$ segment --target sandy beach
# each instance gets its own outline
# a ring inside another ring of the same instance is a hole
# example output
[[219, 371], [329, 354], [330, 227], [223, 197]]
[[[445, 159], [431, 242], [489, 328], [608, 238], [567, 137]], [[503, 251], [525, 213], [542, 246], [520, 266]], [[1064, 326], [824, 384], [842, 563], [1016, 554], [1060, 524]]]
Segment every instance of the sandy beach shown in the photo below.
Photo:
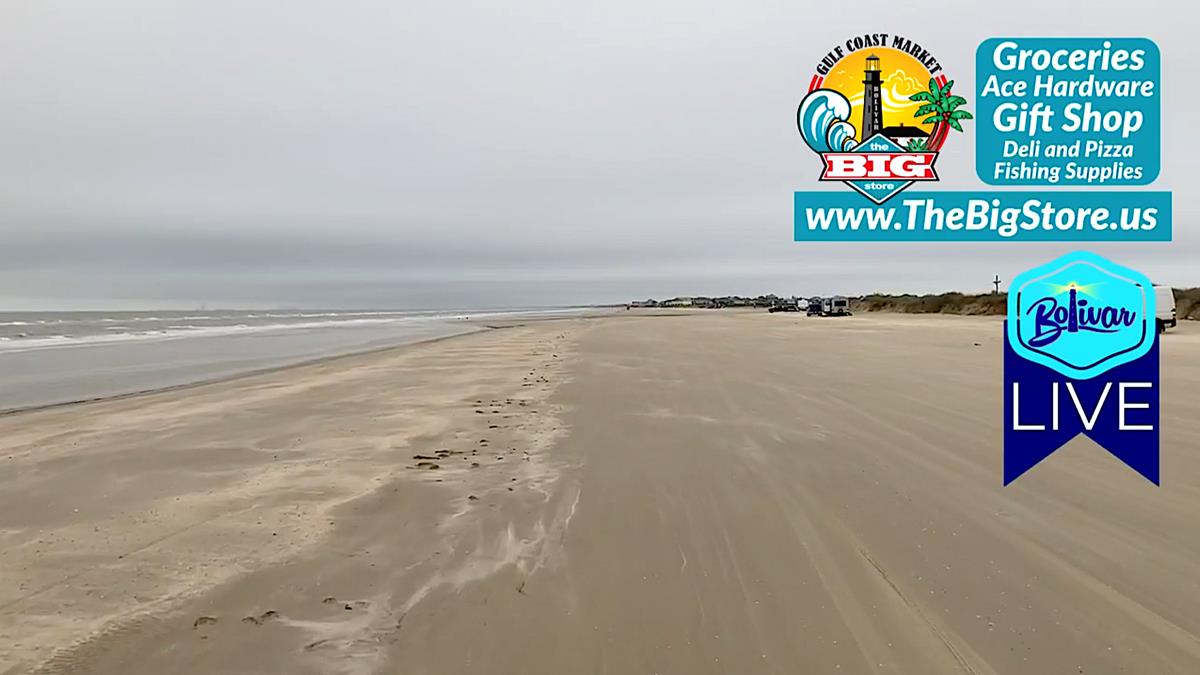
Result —
[[1084, 438], [1078, 438], [1009, 487], [1001, 487], [1001, 325], [998, 319], [876, 314], [840, 319], [723, 311], [515, 322], [497, 329], [181, 389], [0, 416], [0, 673], [211, 673], [414, 674], [503, 673], [973, 673], [1200, 673], [1200, 417], [1200, 327], [1186, 322], [1163, 340], [1162, 487], [1155, 487]]

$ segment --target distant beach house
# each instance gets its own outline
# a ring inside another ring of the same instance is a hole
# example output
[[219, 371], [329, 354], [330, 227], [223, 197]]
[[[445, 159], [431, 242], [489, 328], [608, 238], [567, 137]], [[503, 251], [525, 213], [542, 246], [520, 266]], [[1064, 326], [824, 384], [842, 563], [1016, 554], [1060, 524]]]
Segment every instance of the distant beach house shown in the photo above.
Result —
[[664, 307], [691, 307], [695, 305], [694, 298], [690, 297], [679, 297], [666, 300], [659, 303], [659, 306]]
[[910, 127], [902, 123], [898, 126], [891, 126], [883, 128], [880, 133], [896, 143], [902, 147], [906, 147], [910, 140], [919, 139], [928, 139], [929, 133], [916, 126]]

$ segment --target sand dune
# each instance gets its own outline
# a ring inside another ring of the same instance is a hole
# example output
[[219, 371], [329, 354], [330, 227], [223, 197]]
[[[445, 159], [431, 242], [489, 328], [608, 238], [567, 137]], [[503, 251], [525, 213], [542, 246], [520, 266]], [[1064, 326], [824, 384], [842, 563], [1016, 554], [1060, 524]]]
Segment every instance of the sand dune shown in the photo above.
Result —
[[1085, 439], [1078, 439], [1008, 488], [1000, 487], [1000, 323], [994, 319], [874, 315], [841, 320], [713, 311], [679, 316], [626, 316], [539, 322], [195, 388], [0, 417], [0, 646], [0, 672], [105, 673], [1191, 673], [1200, 671], [1200, 464], [1191, 450], [1199, 433], [1200, 333], [1187, 324], [1164, 341], [1163, 487], [1156, 489]]

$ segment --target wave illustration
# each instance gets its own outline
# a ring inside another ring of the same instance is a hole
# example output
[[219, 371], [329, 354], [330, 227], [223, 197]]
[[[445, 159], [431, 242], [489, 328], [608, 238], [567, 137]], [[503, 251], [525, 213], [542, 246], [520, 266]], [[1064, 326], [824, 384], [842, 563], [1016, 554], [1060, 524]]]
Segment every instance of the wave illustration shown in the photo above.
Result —
[[817, 89], [809, 93], [802, 101], [797, 114], [797, 124], [806, 143], [817, 153], [832, 152], [844, 152], [852, 150], [858, 143], [855, 137], [856, 130], [848, 121], [851, 111], [851, 106], [847, 98], [837, 91], [825, 89]]

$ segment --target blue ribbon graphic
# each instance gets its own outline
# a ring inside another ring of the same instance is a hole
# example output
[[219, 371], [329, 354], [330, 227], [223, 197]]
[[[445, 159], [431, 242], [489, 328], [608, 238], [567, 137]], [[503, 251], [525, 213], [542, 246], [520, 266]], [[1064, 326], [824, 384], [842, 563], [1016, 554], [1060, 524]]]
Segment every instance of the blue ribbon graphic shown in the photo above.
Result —
[[[1042, 365], [1018, 356], [1010, 346], [1006, 329], [1004, 343], [1004, 485], [1009, 484], [1080, 433], [1090, 438], [1136, 472], [1155, 484], [1159, 485], [1159, 339], [1155, 336], [1152, 347], [1145, 355], [1086, 380], [1075, 380]], [[1120, 405], [1122, 382], [1126, 384], [1123, 430]], [[1014, 382], [1019, 385], [1019, 401], [1014, 399]], [[1132, 386], [1135, 383], [1150, 383], [1149, 387]], [[1054, 425], [1054, 408], [1058, 410], [1056, 429]], [[1054, 400], [1055, 382], [1057, 386], [1057, 407]], [[1018, 421], [1026, 429], [1017, 428]]]

